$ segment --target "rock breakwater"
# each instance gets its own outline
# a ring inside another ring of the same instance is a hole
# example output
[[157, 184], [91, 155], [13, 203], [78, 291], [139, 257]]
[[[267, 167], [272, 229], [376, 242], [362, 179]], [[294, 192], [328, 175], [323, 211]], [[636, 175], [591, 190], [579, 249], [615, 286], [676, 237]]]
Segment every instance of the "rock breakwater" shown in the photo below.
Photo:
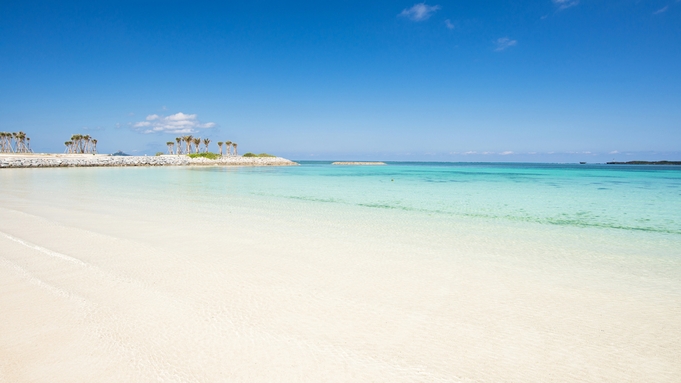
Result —
[[193, 159], [183, 155], [145, 156], [120, 156], [98, 155], [10, 155], [0, 155], [0, 168], [39, 168], [62, 167], [117, 167], [140, 166], [283, 166], [298, 165], [294, 162], [280, 157], [257, 158], [235, 157], [225, 157], [214, 160], [203, 158]]

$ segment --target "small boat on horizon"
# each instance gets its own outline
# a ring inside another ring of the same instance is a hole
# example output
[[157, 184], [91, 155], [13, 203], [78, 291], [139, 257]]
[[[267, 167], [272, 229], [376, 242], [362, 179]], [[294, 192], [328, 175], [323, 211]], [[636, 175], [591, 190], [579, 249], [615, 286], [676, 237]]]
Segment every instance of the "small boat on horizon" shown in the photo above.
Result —
[[586, 162], [578, 162], [581, 164], [586, 164]]

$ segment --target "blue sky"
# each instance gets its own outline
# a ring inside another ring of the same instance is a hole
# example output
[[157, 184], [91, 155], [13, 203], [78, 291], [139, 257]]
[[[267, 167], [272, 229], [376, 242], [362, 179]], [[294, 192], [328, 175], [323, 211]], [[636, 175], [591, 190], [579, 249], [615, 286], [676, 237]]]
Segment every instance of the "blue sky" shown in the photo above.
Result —
[[63, 144], [73, 133], [88, 134], [98, 139], [100, 152], [154, 153], [183, 131], [192, 130], [194, 136], [239, 142], [240, 151], [269, 152], [297, 159], [358, 159], [472, 161], [591, 161], [641, 159], [681, 159], [681, 2], [676, 0], [624, 1], [576, 0], [544, 0], [536, 1], [436, 1], [425, 3], [403, 1], [281, 2], [209, 2], [133, 1], [61, 2], [3, 1], [0, 7], [0, 131], [25, 131], [36, 151], [63, 151]]

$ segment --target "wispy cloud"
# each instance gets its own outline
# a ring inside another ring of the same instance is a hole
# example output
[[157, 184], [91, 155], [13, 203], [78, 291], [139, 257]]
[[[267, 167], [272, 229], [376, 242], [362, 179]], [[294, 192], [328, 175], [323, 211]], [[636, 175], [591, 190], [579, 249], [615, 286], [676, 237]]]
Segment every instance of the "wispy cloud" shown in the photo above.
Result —
[[196, 132], [200, 129], [208, 129], [216, 126], [214, 122], [202, 123], [198, 120], [196, 114], [185, 114], [181, 112], [168, 116], [160, 116], [156, 114], [148, 115], [145, 120], [132, 124], [132, 128], [142, 133], [171, 133], [175, 134], [192, 133]]
[[501, 152], [498, 154], [503, 155], [510, 155], [515, 153], [512, 151], [503, 151], [505, 152]]
[[657, 15], [665, 12], [668, 10], [669, 6], [665, 6], [661, 8], [654, 12], [653, 11], [653, 15]]
[[511, 39], [507, 37], [502, 37], [504, 38], [500, 38], [495, 41], [496, 47], [495, 51], [502, 51], [510, 47], [517, 45], [517, 41]]
[[614, 150], [614, 151], [609, 152], [609, 154], [616, 154], [620, 153], [618, 150]]
[[446, 18], [445, 23], [446, 28], [450, 29], [454, 29], [456, 27], [455, 24], [454, 24], [449, 20], [451, 19], [447, 19]]
[[411, 7], [412, 8], [405, 9], [397, 16], [399, 16], [408, 18], [413, 21], [423, 21], [428, 19], [435, 12], [441, 8], [439, 5], [430, 6], [424, 3], [418, 3]]
[[579, 0], [552, 0], [552, 3], [556, 6], [558, 11], [559, 11], [575, 6], [579, 4]]

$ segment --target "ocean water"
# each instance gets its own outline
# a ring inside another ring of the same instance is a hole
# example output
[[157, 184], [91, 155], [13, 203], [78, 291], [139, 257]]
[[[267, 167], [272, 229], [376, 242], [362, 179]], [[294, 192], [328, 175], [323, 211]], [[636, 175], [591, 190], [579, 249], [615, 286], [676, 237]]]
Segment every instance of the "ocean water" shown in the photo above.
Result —
[[174, 200], [200, 204], [205, 210], [216, 209], [241, 201], [247, 206], [286, 206], [297, 204], [295, 208], [340, 210], [349, 209], [379, 216], [382, 211], [398, 211], [440, 220], [459, 220], [467, 218], [507, 225], [527, 223], [556, 227], [580, 228], [586, 230], [603, 229], [621, 233], [633, 232], [681, 236], [681, 167], [667, 166], [642, 166], [500, 163], [437, 163], [391, 162], [385, 166], [335, 166], [328, 162], [301, 161], [301, 166], [285, 167], [123, 168], [24, 170], [0, 174], [0, 180], [9, 184], [15, 179], [23, 181], [13, 184], [28, 194], [40, 194], [46, 187], [69, 189], [87, 199], [88, 195], [127, 199], [130, 203], [152, 196], [150, 203]]
[[473, 217], [508, 222], [530, 222], [539, 224], [681, 234], [681, 168], [652, 166], [574, 165], [497, 163], [390, 163], [386, 166], [332, 166], [324, 162], [303, 162], [301, 167], [269, 169], [242, 169], [249, 186], [243, 190], [256, 195], [342, 205], [359, 206], [369, 209], [393, 209], [451, 217]]

